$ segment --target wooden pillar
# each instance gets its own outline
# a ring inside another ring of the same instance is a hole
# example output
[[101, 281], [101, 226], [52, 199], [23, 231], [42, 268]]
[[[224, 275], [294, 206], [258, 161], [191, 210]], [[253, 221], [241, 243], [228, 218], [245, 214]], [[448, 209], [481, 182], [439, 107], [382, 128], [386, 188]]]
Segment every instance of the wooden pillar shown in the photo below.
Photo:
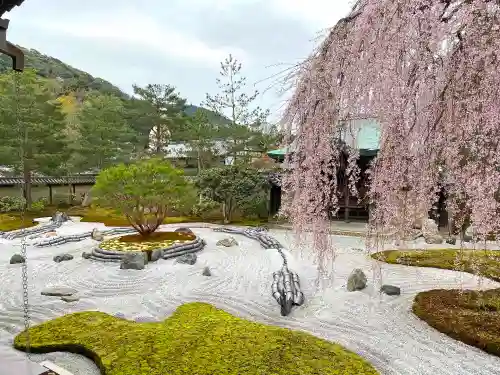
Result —
[[49, 205], [52, 205], [53, 203], [53, 194], [52, 185], [49, 184], [48, 186], [49, 190]]

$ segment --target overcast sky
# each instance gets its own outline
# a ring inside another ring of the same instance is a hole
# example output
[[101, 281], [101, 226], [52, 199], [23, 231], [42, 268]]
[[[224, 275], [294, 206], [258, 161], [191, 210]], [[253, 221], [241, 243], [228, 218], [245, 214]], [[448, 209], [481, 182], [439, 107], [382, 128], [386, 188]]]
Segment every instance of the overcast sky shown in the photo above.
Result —
[[[9, 41], [57, 58], [70, 65], [107, 80], [130, 93], [132, 84], [164, 83], [176, 86], [179, 92], [192, 104], [199, 104], [204, 98], [206, 92], [217, 93], [215, 82], [219, 69], [219, 62], [231, 53], [243, 63], [243, 71], [249, 82], [249, 90], [255, 85], [262, 93], [272, 82], [266, 78], [304, 59], [313, 49], [319, 37], [340, 18], [348, 13], [351, 1], [347, 0], [104, 0], [26, 0], [23, 4], [5, 16], [11, 20], [8, 36]], [[278, 97], [275, 88], [260, 96], [258, 104], [272, 110], [276, 117], [283, 101]]]

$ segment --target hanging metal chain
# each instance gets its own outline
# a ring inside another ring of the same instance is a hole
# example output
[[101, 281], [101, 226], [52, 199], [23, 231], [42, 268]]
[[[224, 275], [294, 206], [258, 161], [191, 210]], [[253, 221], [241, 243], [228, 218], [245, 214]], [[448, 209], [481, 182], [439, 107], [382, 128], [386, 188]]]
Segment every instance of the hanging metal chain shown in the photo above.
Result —
[[[25, 234], [26, 222], [27, 197], [26, 180], [23, 184], [23, 189], [26, 202], [23, 206], [21, 213], [21, 223], [22, 227], [21, 231], [22, 235], [21, 244], [21, 256], [23, 257], [24, 261], [22, 265], [22, 277], [23, 299], [24, 320], [24, 324], [26, 339], [26, 351], [28, 359], [31, 359], [31, 355], [30, 348], [31, 346], [29, 330], [30, 326], [30, 316], [28, 284], [28, 272], [27, 251], [26, 232]], [[25, 128], [21, 129], [20, 114], [20, 107], [19, 100], [20, 96], [19, 79], [19, 75], [22, 73], [14, 72], [14, 81], [16, 101], [15, 114], [16, 126], [20, 134], [20, 147], [21, 169], [23, 172], [25, 160], [24, 159], [23, 144], [25, 137]]]

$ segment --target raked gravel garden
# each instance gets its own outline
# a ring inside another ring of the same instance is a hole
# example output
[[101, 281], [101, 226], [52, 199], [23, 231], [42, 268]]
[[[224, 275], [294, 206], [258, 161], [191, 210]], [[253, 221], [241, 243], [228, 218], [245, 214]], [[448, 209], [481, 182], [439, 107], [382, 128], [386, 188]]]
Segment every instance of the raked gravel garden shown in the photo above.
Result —
[[[33, 326], [71, 313], [97, 311], [104, 315], [72, 315], [73, 321], [53, 321], [47, 329], [64, 327], [77, 342], [79, 330], [92, 329], [94, 320], [99, 319], [110, 327], [114, 324], [123, 332], [137, 335], [134, 324], [159, 324], [164, 321], [168, 327], [181, 326], [203, 337], [204, 342], [218, 335], [220, 322], [229, 320], [234, 332], [245, 326], [246, 336], [223, 336], [235, 346], [225, 352], [220, 345], [213, 348], [216, 355], [242, 361], [235, 351], [249, 351], [244, 342], [253, 343], [261, 333], [271, 342], [274, 333], [285, 342], [279, 358], [266, 358], [267, 348], [255, 353], [263, 361], [280, 363], [298, 360], [309, 363], [308, 373], [322, 373], [314, 362], [344, 360], [354, 374], [415, 375], [489, 375], [500, 374], [500, 358], [453, 339], [437, 331], [412, 313], [412, 303], [417, 293], [433, 289], [485, 289], [500, 288], [500, 283], [467, 273], [433, 268], [421, 268], [380, 262], [367, 255], [363, 238], [334, 236], [338, 254], [333, 264], [333, 276], [326, 285], [316, 288], [317, 272], [309, 246], [295, 247], [293, 234], [286, 230], [270, 230], [268, 235], [281, 243], [289, 268], [299, 274], [301, 288], [305, 298], [304, 304], [294, 307], [290, 315], [283, 317], [271, 292], [272, 274], [282, 266], [282, 256], [274, 249], [266, 249], [257, 241], [246, 236], [215, 231], [216, 225], [192, 223], [188, 225], [195, 237], [203, 240], [203, 248], [196, 252], [195, 262], [179, 262], [175, 257], [148, 262], [143, 269], [122, 269], [119, 263], [98, 261], [82, 254], [89, 254], [100, 242], [88, 237], [78, 241], [40, 247], [34, 245], [42, 236], [28, 239], [29, 301]], [[20, 251], [21, 239], [0, 239], [0, 359], [24, 361], [26, 354], [13, 348], [14, 339], [24, 328], [22, 301], [21, 264], [10, 264], [11, 257]], [[32, 359], [38, 362], [47, 359], [78, 375], [96, 375], [101, 372], [95, 362], [82, 355], [55, 351], [47, 354], [33, 354]], [[67, 236], [94, 230], [104, 232], [110, 229], [99, 223], [83, 223], [68, 221], [55, 229], [55, 236]], [[190, 346], [189, 359], [170, 349], [164, 352], [177, 367], [200, 358], [207, 353]], [[57, 350], [57, 340], [69, 340], [69, 336], [52, 334], [48, 338], [34, 328], [32, 347], [54, 344]], [[348, 291], [347, 280], [356, 268], [367, 275], [366, 286], [360, 290]], [[158, 358], [151, 349], [147, 358], [128, 355], [139, 365], [147, 367], [150, 361], [168, 361], [168, 358]], [[283, 331], [264, 332], [262, 326], [251, 322], [306, 332], [316, 337], [299, 333], [295, 336]], [[54, 287], [69, 289], [70, 298], [46, 295]], [[98, 348], [103, 356], [101, 366], [109, 368], [110, 353]], [[421, 248], [436, 247], [417, 239], [409, 247]], [[393, 286], [398, 293], [379, 293], [382, 284]], [[115, 237], [102, 242], [105, 248], [113, 249], [117, 246]], [[172, 231], [181, 225], [162, 225], [158, 231]], [[162, 328], [150, 328], [150, 334], [158, 335]], [[172, 246], [177, 239], [165, 238], [166, 245]], [[54, 257], [66, 255], [65, 259], [54, 262]], [[228, 241], [230, 246], [221, 246], [220, 240]], [[113, 374], [134, 372], [122, 372], [115, 366]], [[196, 328], [196, 320], [206, 326]], [[22, 347], [22, 340], [18, 336], [17, 344]], [[324, 374], [337, 373], [330, 369]]]

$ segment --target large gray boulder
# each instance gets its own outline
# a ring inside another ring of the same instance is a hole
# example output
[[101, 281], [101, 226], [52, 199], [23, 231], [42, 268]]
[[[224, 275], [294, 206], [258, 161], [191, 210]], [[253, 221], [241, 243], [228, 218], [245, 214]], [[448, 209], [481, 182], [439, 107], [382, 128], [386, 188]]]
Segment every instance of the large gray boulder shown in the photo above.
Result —
[[182, 255], [178, 257], [177, 256], [176, 262], [179, 263], [193, 265], [196, 263], [197, 259], [197, 255], [193, 253], [189, 253], [187, 254]]
[[127, 252], [123, 257], [120, 264], [120, 269], [129, 269], [140, 270], [144, 269], [147, 262], [147, 254], [146, 254], [142, 252]]
[[66, 254], [60, 254], [53, 257], [54, 262], [60, 263], [60, 262], [72, 260], [73, 259], [73, 255], [65, 253]]
[[15, 254], [11, 257], [10, 262], [10, 264], [18, 264], [23, 263], [25, 262], [25, 258], [21, 255], [19, 254]]
[[54, 223], [62, 223], [70, 220], [69, 216], [64, 212], [60, 212], [58, 211], [52, 216], [51, 221]]
[[354, 269], [348, 278], [347, 285], [347, 289], [349, 292], [358, 291], [363, 289], [366, 288], [367, 284], [367, 278], [363, 271], [360, 269]]
[[151, 252], [151, 262], [155, 262], [159, 260], [162, 254], [162, 250], [160, 249], [156, 249], [152, 251]]
[[219, 246], [230, 247], [234, 246], [238, 246], [238, 242], [232, 237], [228, 237], [217, 241], [216, 245]]

